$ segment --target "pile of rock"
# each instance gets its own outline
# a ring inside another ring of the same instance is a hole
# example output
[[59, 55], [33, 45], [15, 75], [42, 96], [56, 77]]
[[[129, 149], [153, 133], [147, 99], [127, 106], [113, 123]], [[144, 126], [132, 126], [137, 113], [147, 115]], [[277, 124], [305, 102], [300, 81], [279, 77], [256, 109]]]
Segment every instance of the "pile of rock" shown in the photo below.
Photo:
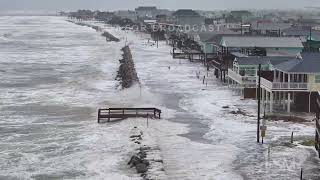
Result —
[[137, 147], [135, 151], [131, 157], [129, 163], [128, 161], [128, 165], [130, 165], [130, 168], [134, 167], [144, 180], [157, 179], [168, 179], [165, 172], [164, 167], [163, 161], [161, 155], [161, 151], [159, 147], [155, 141], [153, 136], [152, 138], [148, 132], [144, 133], [143, 132], [143, 131], [136, 127], [134, 127], [131, 131], [130, 135], [131, 133], [130, 139], [136, 148]]
[[[148, 152], [151, 148], [145, 145], [144, 145], [137, 149], [137, 152], [133, 155], [128, 163], [129, 166], [130, 164], [130, 167], [135, 167], [137, 171], [137, 173], [141, 174], [142, 178], [143, 176], [145, 180], [147, 176], [147, 174], [146, 173], [150, 164], [149, 160], [145, 159], [147, 158], [147, 150]], [[130, 136], [131, 141], [132, 141], [135, 143], [140, 145], [141, 144], [143, 132], [141, 131], [138, 133], [133, 134], [135, 135]], [[138, 131], [137, 127], [134, 127], [134, 129], [137, 133]]]
[[123, 89], [128, 88], [129, 88], [136, 83], [139, 83], [139, 79], [137, 75], [131, 52], [129, 46], [124, 46], [126, 47], [122, 48], [123, 53], [123, 57], [120, 61], [119, 59], [120, 64], [117, 77], [116, 79], [119, 80], [121, 85]]
[[106, 30], [103, 34], [102, 32], [102, 36], [106, 37], [106, 41], [111, 42], [109, 41], [119, 42], [120, 40], [108, 32]]

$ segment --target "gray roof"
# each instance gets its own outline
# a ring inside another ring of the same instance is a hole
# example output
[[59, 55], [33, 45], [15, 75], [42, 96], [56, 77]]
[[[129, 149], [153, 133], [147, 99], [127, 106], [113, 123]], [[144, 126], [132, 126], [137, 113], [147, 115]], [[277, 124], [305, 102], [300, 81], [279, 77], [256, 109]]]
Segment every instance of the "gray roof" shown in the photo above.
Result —
[[195, 16], [199, 17], [200, 16], [198, 12], [197, 14], [197, 12], [192, 10], [193, 9], [180, 9], [176, 11], [171, 15], [176, 16]]
[[153, 6], [141, 6], [137, 8], [136, 7], [135, 11], [150, 11], [157, 10], [157, 7]]
[[[292, 27], [288, 28], [284, 30], [283, 31], [283, 35], [286, 36], [297, 36], [295, 37], [299, 36], [308, 37], [310, 36], [310, 27]], [[311, 33], [312, 39], [315, 40], [320, 40], [320, 32], [318, 31], [312, 30]]]
[[213, 36], [222, 35], [237, 35], [241, 34], [239, 32], [235, 32], [225, 28], [215, 29], [212, 31], [210, 31], [210, 27], [206, 27], [207, 31], [198, 33], [200, 38], [202, 42], [211, 42], [211, 39], [215, 37]]
[[279, 69], [278, 70], [290, 73], [320, 73], [320, 53], [316, 54], [313, 53], [309, 54], [302, 54], [302, 59], [297, 59], [289, 61], [279, 64], [275, 66], [275, 69]]
[[313, 53], [308, 53], [310, 52], [306, 53], [302, 53], [301, 55], [302, 59], [304, 59], [308, 60], [306, 59], [311, 60], [309, 59], [316, 60], [320, 60], [320, 53], [315, 53], [317, 52]]
[[261, 64], [262, 65], [266, 65], [270, 64], [274, 65], [274, 66], [288, 61], [295, 60], [297, 59], [293, 57], [281, 57], [283, 56], [277, 57], [259, 56], [250, 56], [248, 57], [240, 57], [236, 58], [238, 62], [239, 65], [257, 65]]
[[238, 52], [231, 52], [230, 54], [236, 57], [248, 57], [248, 55]]
[[263, 22], [257, 23], [259, 22], [253, 22], [255, 23], [251, 23], [251, 29], [256, 30], [281, 30], [286, 29], [292, 26], [291, 25], [290, 23], [286, 23], [270, 22]]
[[225, 47], [238, 47], [247, 48], [251, 47], [272, 48], [303, 48], [303, 46], [302, 42], [300, 38], [292, 37], [269, 37], [249, 36], [242, 36], [234, 37], [230, 36], [226, 36], [221, 38], [221, 45]]

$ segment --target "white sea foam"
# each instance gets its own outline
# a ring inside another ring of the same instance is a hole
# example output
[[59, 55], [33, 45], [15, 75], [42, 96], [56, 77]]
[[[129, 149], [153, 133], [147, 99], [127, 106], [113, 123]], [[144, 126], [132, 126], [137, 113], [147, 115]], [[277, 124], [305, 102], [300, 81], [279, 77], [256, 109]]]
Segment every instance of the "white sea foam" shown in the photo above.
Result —
[[[2, 49], [0, 68], [6, 70], [6, 77], [2, 77], [0, 103], [2, 111], [0, 125], [1, 130], [0, 143], [0, 178], [5, 177], [28, 178], [33, 177], [41, 179], [51, 178], [82, 179], [142, 179], [125, 165], [135, 147], [130, 145], [128, 137], [133, 126], [140, 126], [150, 133], [161, 149], [161, 156], [164, 160], [166, 173], [172, 179], [242, 179], [241, 173], [253, 179], [262, 178], [268, 179], [276, 177], [283, 179], [290, 179], [298, 177], [298, 170], [310, 154], [305, 148], [299, 147], [294, 148], [280, 147], [273, 148], [271, 157], [268, 161], [267, 152], [268, 143], [275, 141], [295, 130], [297, 135], [313, 135], [313, 127], [308, 125], [298, 125], [284, 122], [274, 123], [268, 122], [266, 145], [256, 145], [255, 140], [255, 118], [229, 114], [228, 110], [223, 110], [222, 106], [229, 105], [231, 110], [242, 108], [251, 114], [255, 114], [254, 101], [242, 101], [229, 90], [213, 78], [213, 74], [209, 75], [208, 87], [195, 77], [196, 72], [206, 73], [201, 64], [190, 63], [185, 60], [173, 60], [169, 53], [170, 48], [161, 41], [159, 48], [147, 43], [148, 36], [129, 31], [127, 32], [108, 26], [104, 28], [122, 40], [120, 43], [106, 43], [103, 37], [90, 28], [78, 26], [55, 17], [0, 17], [0, 34], [14, 29], [14, 38], [19, 39], [22, 44], [4, 47], [0, 45]], [[163, 112], [163, 120], [152, 120], [149, 127], [145, 127], [145, 120], [136, 121], [132, 119], [110, 124], [96, 124], [96, 108], [106, 106], [152, 106], [160, 108]], [[131, 47], [136, 67], [142, 86], [137, 85], [129, 89], [120, 91], [116, 89], [115, 77], [121, 55], [120, 49], [125, 43], [125, 39]], [[200, 131], [204, 134], [198, 134], [192, 130], [203, 124], [209, 128]], [[289, 163], [291, 169], [287, 172]]]

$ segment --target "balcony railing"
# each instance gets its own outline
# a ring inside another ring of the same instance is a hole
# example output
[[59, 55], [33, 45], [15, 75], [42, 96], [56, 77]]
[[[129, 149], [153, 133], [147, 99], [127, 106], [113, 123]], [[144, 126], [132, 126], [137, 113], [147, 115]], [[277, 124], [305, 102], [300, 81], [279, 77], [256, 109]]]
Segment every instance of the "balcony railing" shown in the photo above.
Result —
[[242, 76], [231, 69], [228, 69], [228, 74], [229, 78], [230, 78], [238, 83], [244, 87], [251, 88], [255, 88], [256, 86], [256, 77], [254, 76]]
[[309, 87], [308, 83], [303, 83], [289, 82], [291, 83], [285, 82], [272, 82], [264, 78], [261, 78], [261, 86], [271, 90], [308, 90], [309, 88]]

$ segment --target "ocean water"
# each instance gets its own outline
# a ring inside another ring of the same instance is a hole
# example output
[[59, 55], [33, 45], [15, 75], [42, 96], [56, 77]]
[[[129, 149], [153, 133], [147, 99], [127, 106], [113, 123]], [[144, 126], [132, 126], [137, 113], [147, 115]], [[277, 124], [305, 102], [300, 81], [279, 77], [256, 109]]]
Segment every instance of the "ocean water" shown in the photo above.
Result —
[[[120, 43], [108, 42], [97, 32], [90, 28], [76, 25], [58, 17], [0, 17], [0, 179], [141, 179], [134, 171], [127, 168], [126, 163], [134, 149], [128, 142], [129, 132], [133, 125], [132, 121], [128, 120], [117, 123], [98, 125], [96, 121], [97, 108], [108, 106], [154, 106], [163, 109], [163, 119], [149, 129], [159, 139], [155, 139], [161, 149], [161, 155], [164, 161], [164, 167], [169, 179], [292, 179], [299, 178], [300, 167], [305, 167], [305, 177], [309, 179], [318, 179], [319, 170], [315, 152], [312, 148], [308, 149], [303, 148], [273, 147], [269, 156], [267, 147], [282, 137], [284, 142], [293, 130], [298, 135], [313, 136], [313, 127], [299, 124], [268, 122], [268, 136], [263, 146], [255, 143], [256, 119], [231, 114], [221, 107], [227, 105], [233, 108], [242, 108], [255, 115], [255, 102], [243, 100], [211, 75], [207, 86], [194, 76], [196, 72], [207, 73], [202, 65], [172, 58], [169, 53], [171, 48], [161, 41], [158, 48], [148, 42], [148, 35], [134, 32], [126, 32], [110, 27], [105, 27], [108, 31], [121, 39]], [[116, 74], [121, 54], [120, 50], [126, 41], [130, 44], [139, 78], [142, 83], [142, 95], [139, 96], [141, 90], [137, 86], [120, 92], [117, 88]]]
[[115, 127], [111, 129], [104, 126], [97, 126], [96, 117], [97, 108], [111, 103], [110, 98], [115, 94], [117, 83], [115, 79], [120, 53], [120, 45], [111, 42], [107, 43], [103, 37], [94, 30], [87, 27], [83, 27], [67, 22], [63, 18], [55, 17], [10, 17], [2, 16], [0, 20], [0, 149], [0, 179], [58, 179], [89, 178], [110, 177], [125, 178], [124, 172], [119, 173], [114, 167], [118, 165], [120, 154], [128, 152], [119, 150], [128, 142], [118, 142], [120, 130]]

